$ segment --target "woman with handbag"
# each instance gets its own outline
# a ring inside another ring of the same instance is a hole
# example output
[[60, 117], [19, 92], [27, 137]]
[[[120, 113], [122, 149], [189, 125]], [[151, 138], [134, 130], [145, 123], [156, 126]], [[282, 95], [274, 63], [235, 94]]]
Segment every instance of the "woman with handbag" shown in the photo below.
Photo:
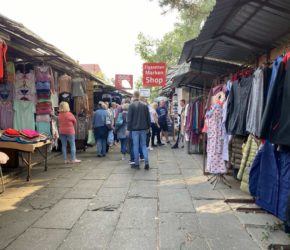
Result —
[[109, 115], [108, 117], [107, 107], [105, 103], [103, 102], [99, 102], [99, 106], [98, 108], [94, 113], [93, 118], [93, 122], [94, 134], [97, 146], [97, 156], [100, 157], [106, 157], [107, 141], [109, 129], [110, 124], [108, 124], [110, 120]]
[[[74, 116], [70, 111], [69, 104], [66, 102], [61, 102], [59, 106], [59, 118], [58, 116], [59, 123], [59, 128], [60, 138], [62, 145], [62, 151], [64, 159], [64, 163], [79, 163], [82, 161], [77, 159], [76, 160], [76, 155], [75, 134], [75, 130], [76, 120]], [[70, 145], [71, 155], [71, 160], [70, 162], [67, 158], [67, 143], [68, 141]]]

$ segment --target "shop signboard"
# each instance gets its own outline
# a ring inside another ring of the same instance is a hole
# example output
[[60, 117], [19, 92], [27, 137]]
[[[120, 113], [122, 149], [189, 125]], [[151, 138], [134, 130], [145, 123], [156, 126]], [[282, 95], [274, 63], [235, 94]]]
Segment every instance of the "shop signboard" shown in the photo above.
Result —
[[164, 87], [166, 84], [166, 63], [161, 63], [163, 62], [159, 63], [144, 63], [143, 66], [143, 86], [146, 87]]
[[133, 75], [117, 74], [115, 76], [115, 88], [119, 90], [124, 89], [132, 89], [133, 87]]
[[143, 88], [139, 90], [141, 98], [142, 97], [144, 97], [149, 98], [151, 93], [150, 94], [150, 89]]

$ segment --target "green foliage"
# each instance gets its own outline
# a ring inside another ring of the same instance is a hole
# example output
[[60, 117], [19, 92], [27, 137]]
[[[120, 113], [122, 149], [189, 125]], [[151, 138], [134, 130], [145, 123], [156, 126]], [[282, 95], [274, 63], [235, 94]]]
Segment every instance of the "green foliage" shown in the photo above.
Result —
[[149, 37], [142, 33], [138, 34], [138, 42], [135, 46], [135, 50], [137, 54], [139, 54], [142, 59], [147, 62], [165, 62], [169, 67], [176, 65], [181, 54], [184, 42], [191, 39], [197, 37], [200, 31], [200, 27], [202, 22], [207, 16], [215, 4], [215, 0], [191, 0], [194, 2], [189, 9], [188, 4], [185, 0], [176, 1], [178, 0], [159, 0], [160, 7], [165, 7], [176, 8], [180, 10], [179, 15], [179, 20], [175, 23], [174, 30], [165, 34], [163, 38], [160, 40]]

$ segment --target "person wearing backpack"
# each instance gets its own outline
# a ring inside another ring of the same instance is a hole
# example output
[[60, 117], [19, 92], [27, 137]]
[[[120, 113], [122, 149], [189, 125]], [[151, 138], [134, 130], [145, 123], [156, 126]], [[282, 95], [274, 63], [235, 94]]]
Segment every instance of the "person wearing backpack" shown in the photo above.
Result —
[[127, 145], [127, 139], [128, 135], [127, 130], [127, 116], [129, 104], [123, 104], [122, 107], [122, 109], [121, 113], [120, 111], [116, 120], [115, 126], [115, 130], [117, 135], [117, 139], [120, 140], [121, 146], [122, 161], [126, 159]]

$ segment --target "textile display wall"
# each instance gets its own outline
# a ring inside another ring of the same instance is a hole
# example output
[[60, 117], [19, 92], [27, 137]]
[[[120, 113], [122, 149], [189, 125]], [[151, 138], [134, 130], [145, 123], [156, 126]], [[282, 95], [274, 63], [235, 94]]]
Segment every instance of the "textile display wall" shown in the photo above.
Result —
[[231, 76], [225, 84], [219, 85], [212, 89], [210, 107], [206, 113], [205, 121], [208, 140], [207, 149], [207, 170], [212, 174], [225, 174], [230, 166], [233, 170], [234, 177], [241, 181], [241, 190], [250, 194], [256, 198], [256, 204], [284, 221], [287, 220], [286, 213], [290, 189], [290, 118], [289, 114], [290, 98], [290, 53], [276, 57], [272, 65], [260, 67], [254, 70], [244, 70]]

